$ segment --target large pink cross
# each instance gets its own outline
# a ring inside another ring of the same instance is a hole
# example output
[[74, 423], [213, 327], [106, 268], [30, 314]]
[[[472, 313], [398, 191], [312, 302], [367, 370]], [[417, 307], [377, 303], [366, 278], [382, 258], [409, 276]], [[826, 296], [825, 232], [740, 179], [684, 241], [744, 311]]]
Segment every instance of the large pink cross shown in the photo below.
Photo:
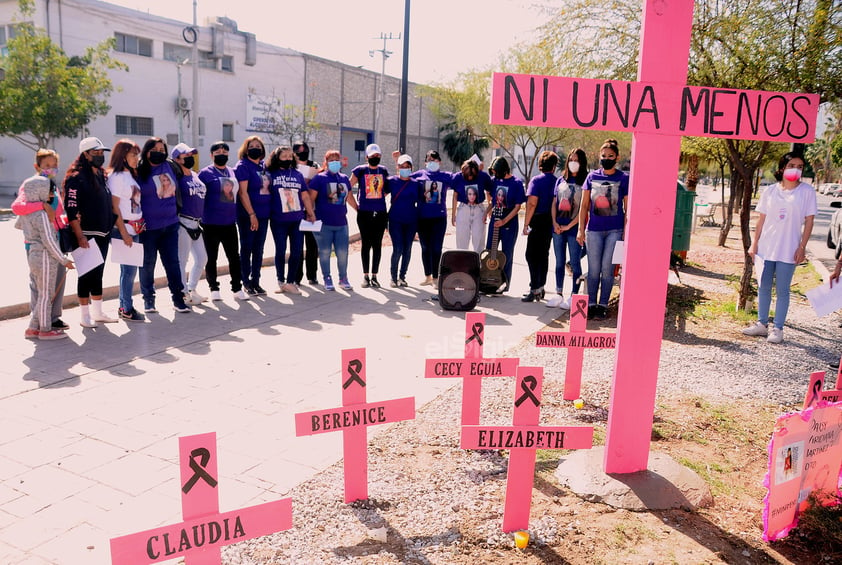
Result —
[[367, 464], [367, 428], [371, 426], [415, 418], [415, 397], [409, 397], [368, 403], [366, 399], [366, 361], [364, 348], [342, 350], [342, 407], [295, 414], [296, 435], [301, 436], [318, 434], [336, 431], [343, 431], [343, 445], [345, 496], [345, 503], [368, 499]]
[[216, 433], [179, 437], [179, 450], [183, 522], [111, 539], [110, 545], [113, 564], [137, 565], [167, 561], [182, 557], [188, 565], [221, 565], [220, 547], [292, 528], [292, 501], [288, 498], [225, 513], [219, 513]]
[[675, 200], [674, 196], [680, 153], [680, 136], [685, 135], [809, 143], [814, 139], [819, 100], [817, 95], [685, 86], [693, 16], [693, 2], [686, 0], [644, 0], [638, 82], [612, 81], [495, 73], [492, 80], [491, 122], [500, 124], [593, 129], [634, 132], [633, 136], [626, 252], [618, 324], [616, 358], [603, 469], [608, 473], [626, 473], [644, 470], [647, 466], [659, 361]]

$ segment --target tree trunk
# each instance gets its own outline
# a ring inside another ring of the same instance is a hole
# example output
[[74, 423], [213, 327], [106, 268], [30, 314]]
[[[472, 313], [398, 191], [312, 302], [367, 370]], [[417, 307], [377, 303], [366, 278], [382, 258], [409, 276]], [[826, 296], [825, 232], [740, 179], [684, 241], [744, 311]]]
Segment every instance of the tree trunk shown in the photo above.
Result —
[[699, 176], [699, 157], [692, 153], [688, 158], [687, 182], [686, 185], [687, 190], [695, 192], [698, 184]]
[[756, 169], [752, 164], [744, 164], [744, 169], [737, 173], [738, 183], [742, 183], [742, 205], [740, 211], [740, 220], [741, 224], [740, 228], [744, 253], [744, 270], [740, 282], [739, 297], [737, 307], [744, 310], [747, 301], [753, 294], [752, 282], [753, 266], [753, 261], [748, 252], [751, 245], [751, 235], [750, 220], [751, 216], [752, 186]]
[[[730, 165], [730, 193], [727, 205], [723, 206], [723, 221], [718, 242], [718, 246], [725, 246], [730, 230], [733, 224], [733, 215], [738, 196], [740, 195], [736, 172], [734, 167]], [[723, 189], [722, 195], [724, 205], [724, 188]]]

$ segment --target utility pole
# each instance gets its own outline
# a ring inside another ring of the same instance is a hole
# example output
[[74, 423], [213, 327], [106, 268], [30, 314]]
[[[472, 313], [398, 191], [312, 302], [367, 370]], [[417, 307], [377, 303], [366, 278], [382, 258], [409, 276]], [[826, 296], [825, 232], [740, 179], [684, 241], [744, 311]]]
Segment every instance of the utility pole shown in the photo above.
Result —
[[192, 56], [193, 62], [192, 70], [193, 74], [192, 81], [192, 105], [191, 112], [192, 134], [192, 147], [198, 149], [198, 108], [199, 110], [198, 101], [199, 94], [198, 75], [199, 64], [198, 57], [198, 39], [197, 12], [197, 0], [193, 0], [193, 26], [197, 33], [196, 38], [192, 45]]
[[391, 32], [388, 34], [381, 32], [380, 36], [374, 39], [379, 39], [383, 41], [383, 45], [382, 49], [368, 51], [371, 58], [376, 53], [382, 54], [382, 62], [380, 78], [380, 86], [378, 98], [375, 103], [376, 104], [375, 113], [375, 128], [374, 143], [380, 143], [380, 127], [382, 111], [382, 107], [385, 100], [385, 68], [386, 60], [394, 53], [386, 49], [387, 40], [399, 40], [401, 35], [394, 36]]
[[404, 41], [401, 89], [400, 124], [399, 129], [399, 149], [401, 153], [406, 153], [407, 149], [406, 144], [407, 112], [408, 86], [409, 43], [410, 23], [410, 0], [405, 0], [405, 8], [403, 40]]

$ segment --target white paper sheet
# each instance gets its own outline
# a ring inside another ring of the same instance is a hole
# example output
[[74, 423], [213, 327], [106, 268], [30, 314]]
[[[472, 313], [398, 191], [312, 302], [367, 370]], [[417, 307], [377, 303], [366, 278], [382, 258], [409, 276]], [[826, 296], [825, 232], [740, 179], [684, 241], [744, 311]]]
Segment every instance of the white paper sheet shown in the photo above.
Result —
[[89, 246], [87, 249], [80, 247], [71, 252], [75, 265], [77, 276], [82, 276], [105, 262], [98, 246], [89, 240]]
[[828, 283], [818, 287], [808, 290], [805, 294], [817, 317], [821, 317], [834, 312], [842, 307], [842, 280], [834, 285], [832, 289]]
[[625, 244], [624, 240], [618, 240], [615, 244], [612, 256], [612, 264], [618, 265], [622, 265], [624, 263], [625, 253]]
[[314, 177], [316, 173], [316, 169], [307, 165], [303, 164], [298, 164], [297, 169], [302, 175], [308, 181]]
[[322, 220], [317, 220], [314, 222], [309, 222], [306, 220], [301, 220], [299, 227], [300, 231], [305, 232], [320, 232], [322, 227]]
[[144, 255], [144, 249], [142, 244], [135, 241], [131, 247], [127, 246], [122, 239], [112, 238], [111, 242], [112, 246], [111, 261], [113, 263], [135, 266], [139, 267], [143, 265]]
[[756, 253], [754, 259], [754, 277], [759, 286], [761, 280], [765, 261], [763, 257]]

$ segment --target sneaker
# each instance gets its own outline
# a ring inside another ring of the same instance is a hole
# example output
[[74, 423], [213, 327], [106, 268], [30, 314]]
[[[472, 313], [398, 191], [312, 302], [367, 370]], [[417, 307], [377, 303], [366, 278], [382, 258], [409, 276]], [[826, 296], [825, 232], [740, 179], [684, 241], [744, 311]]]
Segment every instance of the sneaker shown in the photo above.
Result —
[[570, 310], [571, 304], [570, 298], [566, 298], [568, 299], [563, 299], [561, 303], [557, 306], [561, 309], [566, 310]]
[[255, 288], [249, 285], [244, 285], [243, 287], [243, 291], [250, 296], [255, 296], [258, 294]]
[[308, 279], [308, 284], [311, 286], [318, 286], [318, 283], [316, 279]]
[[256, 295], [266, 295], [267, 291], [264, 289], [258, 284], [252, 287], [253, 290]]
[[602, 305], [598, 305], [597, 310], [595, 314], [595, 318], [598, 320], [604, 320], [608, 318], [608, 312], [607, 307]]
[[119, 320], [110, 317], [103, 313], [97, 315], [92, 315], [92, 319], [94, 322], [109, 323], [115, 323]]
[[381, 286], [376, 276], [377, 275], [372, 275], [370, 282], [372, 288], [381, 288]]
[[300, 295], [301, 293], [296, 285], [291, 283], [286, 283], [280, 288], [283, 292], [295, 295]]
[[352, 286], [347, 279], [348, 278], [341, 278], [339, 282], [339, 286], [344, 290], [349, 291], [353, 290]]
[[219, 290], [214, 290], [210, 292], [210, 297], [212, 301], [221, 301], [222, 299], [221, 294]]
[[560, 307], [565, 300], [563, 296], [559, 294], [559, 295], [551, 298], [546, 302], [546, 306], [550, 308], [555, 308]]
[[245, 301], [250, 300], [250, 296], [244, 289], [240, 289], [234, 293], [234, 297], [236, 300]]
[[743, 334], [749, 336], [755, 336], [766, 337], [768, 333], [767, 325], [760, 322], [761, 321], [757, 321], [750, 326], [741, 331]]
[[201, 295], [195, 290], [192, 290], [185, 293], [185, 303], [192, 305], [197, 305], [203, 302], [207, 301], [207, 298]]
[[283, 283], [279, 281], [278, 285], [279, 285], [277, 289], [273, 292], [276, 294], [280, 294], [284, 292], [284, 283]]
[[[438, 288], [438, 278], [433, 278], [432, 281], [432, 286], [436, 288]], [[508, 288], [507, 289], [508, 291]]]
[[24, 335], [25, 339], [38, 339], [40, 331], [38, 329], [32, 328], [27, 328], [25, 331]]
[[363, 282], [361, 285], [362, 288], [368, 288], [372, 286], [370, 276], [366, 275], [365, 274]]
[[390, 287], [393, 288], [397, 288], [399, 285], [397, 280], [393, 279], [392, 279], [390, 283]]
[[398, 286], [401, 287], [408, 287], [408, 285], [407, 281], [403, 278], [402, 278], [398, 280]]
[[58, 317], [56, 320], [52, 322], [52, 329], [57, 329], [66, 330], [70, 328], [70, 326]]
[[595, 319], [598, 306], [595, 304], [590, 304], [588, 305], [587, 316], [587, 320], [591, 320]]
[[188, 313], [192, 312], [191, 308], [184, 302], [182, 301], [178, 301], [180, 302], [174, 302], [174, 308], [176, 312], [183, 313]]
[[121, 319], [122, 319], [128, 322], [144, 322], [146, 319], [144, 315], [140, 313], [135, 309], [128, 310], [120, 308], [118, 312]]
[[783, 342], [783, 332], [782, 328], [772, 327], [768, 333], [767, 342], [777, 344]]
[[158, 311], [155, 306], [155, 305], [154, 301], [145, 301], [144, 304], [144, 312], [147, 313], [157, 313]]
[[431, 286], [433, 283], [433, 279], [431, 275], [427, 275], [424, 280], [420, 282], [420, 286]]
[[83, 317], [80, 319], [80, 323], [81, 327], [86, 328], [96, 328], [98, 324], [89, 317]]
[[63, 330], [52, 329], [48, 331], [40, 331], [38, 335], [38, 340], [56, 340], [69, 337]]
[[324, 277], [325, 290], [330, 291], [334, 291], [335, 287], [333, 283], [332, 278], [330, 275], [328, 275]]

